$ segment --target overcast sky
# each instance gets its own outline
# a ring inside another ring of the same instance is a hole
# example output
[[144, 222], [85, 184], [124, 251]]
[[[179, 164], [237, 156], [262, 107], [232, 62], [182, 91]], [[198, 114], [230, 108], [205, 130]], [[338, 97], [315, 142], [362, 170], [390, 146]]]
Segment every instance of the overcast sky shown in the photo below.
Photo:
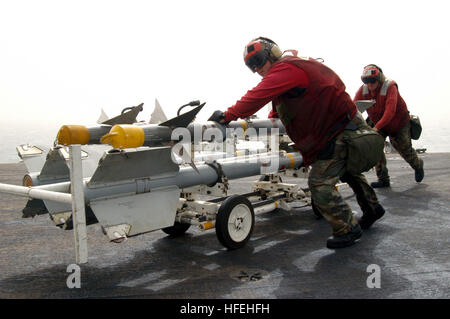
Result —
[[[243, 63], [242, 55], [245, 44], [256, 36], [266, 36], [277, 42], [282, 50], [297, 49], [302, 56], [321, 57], [343, 80], [347, 87], [347, 92], [353, 97], [360, 85], [360, 75], [364, 66], [370, 63], [379, 64], [386, 76], [398, 81], [400, 93], [406, 101], [411, 113], [420, 115], [426, 126], [450, 120], [450, 68], [447, 60], [450, 55], [450, 26], [446, 1], [325, 1], [263, 1], [195, 1], [110, 1], [62, 1], [40, 1], [0, 0], [0, 123], [3, 129], [21, 124], [31, 126], [41, 123], [58, 128], [62, 124], [93, 124], [97, 119], [102, 107], [109, 116], [117, 115], [123, 108], [144, 102], [144, 110], [137, 119], [148, 120], [157, 97], [169, 118], [175, 115], [179, 106], [195, 99], [208, 103], [197, 118], [204, 121], [216, 109], [225, 110], [259, 82], [259, 76], [250, 72]], [[266, 107], [258, 113], [263, 117], [268, 113]]]

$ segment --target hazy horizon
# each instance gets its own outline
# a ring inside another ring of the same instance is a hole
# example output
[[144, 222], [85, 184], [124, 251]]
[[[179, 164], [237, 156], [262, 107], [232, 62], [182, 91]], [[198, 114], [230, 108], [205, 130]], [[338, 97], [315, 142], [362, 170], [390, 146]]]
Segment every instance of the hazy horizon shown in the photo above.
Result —
[[[396, 81], [411, 113], [420, 116], [424, 129], [423, 141], [439, 149], [447, 149], [447, 123], [450, 119], [450, 108], [446, 105], [450, 99], [450, 67], [444, 58], [450, 56], [450, 43], [447, 32], [450, 28], [446, 1], [380, 1], [370, 3], [353, 0], [312, 2], [286, 0], [279, 6], [270, 1], [234, 1], [220, 2], [201, 0], [184, 1], [178, 0], [153, 2], [137, 0], [124, 1], [84, 0], [73, 2], [50, 0], [19, 0], [0, 2], [0, 117], [0, 139], [3, 153], [9, 152], [13, 136], [21, 144], [49, 138], [63, 124], [95, 124], [102, 107], [109, 116], [117, 115], [124, 107], [137, 105], [144, 102], [144, 110], [137, 118], [148, 121], [157, 97], [168, 117], [174, 117], [179, 106], [195, 99], [207, 103], [196, 121], [205, 121], [214, 110], [225, 110], [259, 82], [260, 77], [250, 72], [243, 62], [243, 48], [253, 37], [266, 36], [276, 41], [282, 50], [297, 49], [301, 56], [319, 57], [341, 77], [352, 98], [361, 84], [360, 75], [364, 66], [370, 63], [379, 64], [387, 77]], [[268, 111], [266, 106], [258, 112], [259, 118], [266, 118]]]
[[[26, 144], [35, 145], [47, 148], [52, 146], [59, 128], [59, 125], [49, 126], [44, 124], [31, 126], [22, 124], [12, 125], [7, 129], [0, 123], [0, 136], [2, 136], [2, 150], [0, 153], [0, 163], [15, 163], [20, 161], [15, 148], [19, 145]], [[429, 126], [423, 123], [423, 130], [420, 140], [412, 140], [414, 148], [427, 148], [427, 153], [450, 152], [450, 133], [445, 122], [441, 122], [441, 125]]]

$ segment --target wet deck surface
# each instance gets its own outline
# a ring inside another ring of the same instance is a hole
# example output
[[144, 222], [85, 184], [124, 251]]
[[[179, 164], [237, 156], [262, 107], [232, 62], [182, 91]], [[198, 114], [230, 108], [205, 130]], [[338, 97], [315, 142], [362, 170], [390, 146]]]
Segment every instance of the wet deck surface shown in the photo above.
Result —
[[[243, 249], [228, 252], [217, 240], [214, 230], [203, 232], [192, 227], [182, 237], [170, 238], [161, 230], [131, 238], [119, 244], [109, 242], [102, 232], [99, 224], [88, 226], [89, 263], [81, 266], [81, 289], [68, 289], [66, 283], [68, 265], [74, 263], [73, 232], [56, 228], [47, 215], [23, 219], [21, 211], [26, 202], [25, 198], [0, 193], [0, 298], [191, 298], [436, 298], [450, 298], [450, 153], [419, 155], [425, 160], [425, 179], [419, 184], [414, 181], [414, 171], [396, 154], [388, 154], [392, 188], [377, 190], [378, 198], [387, 211], [386, 216], [365, 233], [355, 246], [339, 250], [329, 250], [324, 246], [331, 228], [325, 220], [317, 220], [309, 207], [288, 211], [279, 210], [257, 216], [252, 238]], [[0, 164], [0, 182], [20, 185], [25, 169], [22, 164]], [[367, 288], [368, 266], [374, 264], [380, 267], [381, 288]], [[250, 191], [253, 177], [232, 182], [232, 193], [244, 193]], [[345, 184], [340, 189], [354, 210], [359, 211], [355, 198]], [[369, 181], [375, 181], [375, 175], [373, 171], [366, 174]]]

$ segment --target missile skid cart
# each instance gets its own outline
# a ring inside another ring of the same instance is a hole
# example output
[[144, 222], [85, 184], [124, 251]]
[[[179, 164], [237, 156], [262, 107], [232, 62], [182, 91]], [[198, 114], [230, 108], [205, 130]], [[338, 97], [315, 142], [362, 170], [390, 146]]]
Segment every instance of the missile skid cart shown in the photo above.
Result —
[[[240, 195], [233, 195], [227, 196], [229, 185], [226, 176], [221, 176], [220, 181], [211, 186], [201, 185], [183, 189], [177, 210], [174, 226], [161, 229], [166, 233], [172, 236], [178, 236], [184, 233], [192, 225], [196, 226], [203, 231], [214, 228], [218, 239], [222, 245], [231, 250], [243, 247], [249, 239], [254, 228], [256, 215], [271, 211], [280, 208], [287, 210], [291, 209], [290, 203], [295, 203], [297, 207], [301, 207], [311, 205], [310, 195], [307, 189], [302, 189], [296, 184], [283, 183], [281, 176], [288, 176], [302, 178], [306, 178], [309, 171], [305, 168], [286, 170], [276, 174], [262, 175], [258, 181], [254, 182], [252, 192]], [[216, 198], [208, 200], [200, 199], [207, 196], [215, 196]]]
[[[272, 152], [254, 155], [255, 163], [246, 163], [251, 156], [240, 156], [196, 163], [195, 169], [186, 164], [180, 165], [169, 160], [172, 147], [161, 147], [140, 149], [99, 151], [92, 152], [81, 150], [80, 145], [70, 145], [69, 156], [62, 146], [52, 148], [47, 155], [40, 175], [27, 174], [23, 183], [42, 184], [32, 187], [0, 184], [0, 192], [28, 197], [29, 201], [23, 211], [23, 218], [48, 213], [52, 221], [62, 229], [74, 229], [76, 263], [87, 263], [87, 238], [86, 225], [100, 223], [105, 234], [111, 241], [120, 242], [129, 237], [160, 229], [172, 236], [182, 235], [192, 224], [204, 231], [214, 228], [221, 244], [229, 249], [237, 249], [244, 246], [251, 236], [255, 223], [255, 215], [281, 208], [288, 210], [294, 205], [300, 207], [311, 205], [311, 198], [307, 189], [301, 189], [298, 185], [281, 182], [283, 177], [307, 178], [308, 170], [301, 166], [302, 160], [300, 153]], [[259, 180], [253, 183], [251, 193], [229, 196], [229, 179], [260, 176]], [[261, 171], [268, 159], [277, 159], [279, 167], [275, 173], [261, 175]]]
[[[190, 161], [179, 162], [173, 161], [171, 145], [105, 149], [106, 145], [98, 145], [98, 136], [104, 134], [107, 127], [100, 126], [91, 132], [91, 136], [81, 150], [80, 143], [59, 144], [49, 150], [48, 154], [33, 148], [19, 147], [18, 151], [30, 173], [24, 176], [23, 186], [0, 184], [0, 193], [8, 193], [29, 198], [22, 217], [32, 217], [43, 214], [49, 214], [51, 220], [60, 228], [74, 231], [76, 263], [87, 263], [87, 225], [100, 223], [104, 233], [111, 241], [120, 242], [129, 237], [160, 229], [171, 236], [182, 235], [192, 224], [204, 231], [214, 228], [221, 244], [229, 249], [237, 249], [244, 246], [249, 239], [255, 226], [255, 215], [281, 208], [289, 211], [293, 205], [297, 207], [312, 205], [316, 216], [321, 217], [312, 204], [309, 191], [296, 185], [282, 182], [282, 177], [307, 177], [309, 169], [302, 167], [302, 155], [294, 150], [279, 150], [241, 156], [234, 151], [216, 160], [209, 159], [196, 162], [192, 152]], [[253, 176], [262, 176], [253, 185], [251, 192], [240, 195], [229, 195], [229, 180]], [[251, 124], [278, 128], [277, 122], [264, 120], [260, 124], [247, 122], [234, 124], [245, 128]], [[180, 116], [185, 123], [181, 126], [186, 127], [203, 105], [195, 110]], [[147, 129], [160, 130], [169, 130], [161, 124]], [[275, 169], [268, 170], [269, 163], [275, 163]], [[226, 142], [236, 144], [237, 136]], [[279, 142], [288, 145], [289, 141], [282, 138]], [[267, 143], [272, 138], [267, 135]], [[191, 117], [185, 121], [186, 114]]]

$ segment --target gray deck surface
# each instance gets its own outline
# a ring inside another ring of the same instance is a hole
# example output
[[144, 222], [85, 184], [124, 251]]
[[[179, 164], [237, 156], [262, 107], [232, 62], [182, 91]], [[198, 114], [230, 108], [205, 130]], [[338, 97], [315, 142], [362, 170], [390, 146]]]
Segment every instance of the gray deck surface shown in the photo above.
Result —
[[[46, 215], [25, 219], [21, 218], [21, 211], [26, 201], [23, 197], [0, 194], [0, 298], [237, 298], [446, 298], [450, 298], [450, 153], [420, 154], [425, 162], [425, 179], [419, 184], [414, 181], [414, 172], [398, 154], [388, 154], [392, 188], [377, 190], [378, 198], [387, 211], [386, 216], [365, 233], [355, 246], [339, 250], [329, 250], [324, 246], [331, 229], [325, 220], [317, 220], [309, 207], [288, 211], [278, 210], [257, 216], [252, 238], [243, 249], [228, 252], [217, 240], [214, 230], [203, 232], [192, 227], [182, 237], [170, 238], [161, 230], [130, 238], [119, 244], [109, 242], [102, 232], [99, 224], [88, 226], [89, 263], [81, 266], [81, 289], [70, 289], [66, 287], [67, 266], [74, 263], [73, 232], [58, 229]], [[25, 168], [22, 164], [0, 164], [0, 182], [20, 185]], [[368, 288], [366, 282], [369, 275], [366, 268], [372, 264], [379, 265], [381, 272], [381, 288]], [[254, 177], [232, 181], [232, 193], [249, 193]], [[359, 211], [355, 198], [347, 185], [339, 187], [354, 211]], [[374, 170], [366, 174], [369, 181], [376, 181]]]

